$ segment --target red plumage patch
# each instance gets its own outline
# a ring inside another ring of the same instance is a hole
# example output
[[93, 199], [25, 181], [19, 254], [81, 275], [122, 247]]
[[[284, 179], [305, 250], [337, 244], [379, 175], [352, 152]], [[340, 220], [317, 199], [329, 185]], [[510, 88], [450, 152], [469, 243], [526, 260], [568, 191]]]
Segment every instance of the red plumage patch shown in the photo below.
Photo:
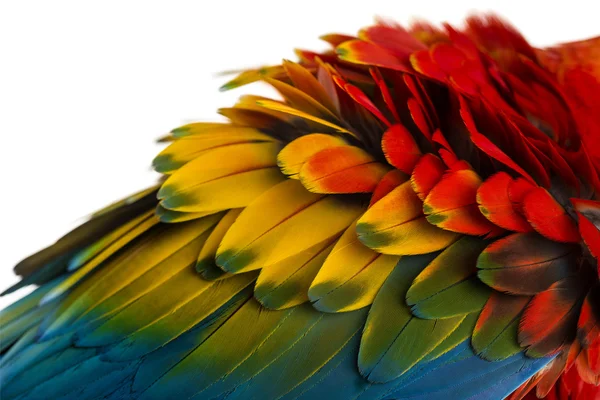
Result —
[[543, 188], [538, 187], [528, 192], [523, 201], [523, 210], [527, 219], [536, 231], [549, 239], [561, 242], [565, 242], [576, 243], [580, 241], [580, 235], [575, 221], [568, 215], [563, 207]]
[[446, 173], [438, 183], [431, 190], [424, 201], [423, 209], [429, 222], [444, 229], [460, 233], [475, 235], [496, 235], [502, 232], [500, 228], [490, 222], [480, 213], [476, 201], [476, 194], [481, 181], [480, 177], [471, 169], [460, 169]]
[[369, 98], [368, 96], [357, 87], [353, 85], [347, 83], [341, 78], [335, 75], [333, 78], [337, 85], [343, 90], [355, 101], [363, 107], [374, 115], [387, 126], [389, 127], [392, 125], [389, 121], [377, 107]]
[[460, 97], [461, 105], [460, 113], [469, 132], [473, 144], [490, 157], [509, 167], [534, 184], [535, 182], [532, 177], [522, 168], [516, 163], [487, 137], [478, 131], [474, 120], [470, 110], [466, 102], [463, 97]]
[[[575, 331], [583, 298], [585, 294], [584, 284], [574, 277], [564, 279], [555, 283], [548, 289], [534, 296], [526, 308], [519, 327], [519, 342], [522, 346], [527, 347], [527, 354], [534, 357], [538, 357], [557, 352], [566, 344], [572, 342], [575, 338]], [[553, 312], [547, 312], [550, 307]]]
[[416, 39], [407, 31], [402, 27], [398, 25], [391, 25], [383, 23], [378, 24], [359, 31], [359, 37], [364, 40], [374, 43], [382, 47], [391, 52], [398, 57], [402, 59], [408, 59], [410, 54], [417, 50], [426, 49], [425, 45]]
[[311, 156], [303, 165], [299, 174], [300, 180], [307, 189], [316, 193], [359, 193], [372, 192], [384, 175], [388, 172], [389, 168], [377, 162], [367, 153], [357, 147], [351, 146], [339, 146], [325, 149]]
[[389, 128], [383, 135], [381, 145], [387, 160], [390, 164], [407, 174], [411, 174], [414, 168], [421, 156], [421, 152], [417, 144], [409, 131], [402, 125], [397, 124]]
[[574, 205], [578, 218], [578, 225], [581, 236], [584, 242], [592, 255], [596, 258], [597, 263], [598, 274], [600, 278], [600, 231], [594, 223], [600, 221], [600, 202], [578, 199], [571, 199], [571, 203]]
[[424, 200], [432, 189], [440, 180], [446, 168], [441, 160], [433, 154], [425, 154], [420, 158], [412, 172], [411, 179], [411, 184], [415, 192], [420, 199]]
[[383, 99], [388, 109], [392, 115], [395, 123], [400, 123], [400, 117], [398, 113], [391, 93], [382, 76], [378, 69], [372, 68], [370, 72], [380, 91]]
[[379, 200], [401, 184], [405, 182], [409, 179], [409, 176], [399, 170], [395, 169], [388, 172], [379, 182], [373, 192], [369, 206], [371, 206]]
[[375, 44], [359, 40], [351, 40], [341, 44], [335, 49], [340, 59], [356, 63], [378, 66], [406, 72], [411, 70], [411, 67], [403, 60], [390, 51]]
[[597, 284], [590, 289], [583, 303], [578, 323], [578, 338], [584, 348], [592, 348], [597, 352], [600, 348], [600, 284]]
[[523, 216], [517, 213], [509, 196], [509, 188], [514, 179], [504, 172], [499, 172], [489, 178], [481, 184], [477, 191], [477, 203], [482, 214], [493, 223], [508, 230], [519, 232], [528, 232], [533, 230], [531, 226]]

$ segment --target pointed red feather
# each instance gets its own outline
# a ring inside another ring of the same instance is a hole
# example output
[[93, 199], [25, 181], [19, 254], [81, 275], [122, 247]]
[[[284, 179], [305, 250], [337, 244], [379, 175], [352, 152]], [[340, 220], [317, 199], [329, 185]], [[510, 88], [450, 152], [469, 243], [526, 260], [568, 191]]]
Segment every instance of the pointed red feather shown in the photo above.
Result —
[[[575, 338], [575, 331], [585, 290], [584, 284], [574, 277], [564, 279], [555, 283], [548, 289], [536, 295], [527, 306], [520, 323], [519, 332], [519, 344], [528, 347], [527, 354], [534, 357], [539, 357], [557, 352], [563, 346], [572, 342]], [[548, 312], [549, 308], [553, 312]]]

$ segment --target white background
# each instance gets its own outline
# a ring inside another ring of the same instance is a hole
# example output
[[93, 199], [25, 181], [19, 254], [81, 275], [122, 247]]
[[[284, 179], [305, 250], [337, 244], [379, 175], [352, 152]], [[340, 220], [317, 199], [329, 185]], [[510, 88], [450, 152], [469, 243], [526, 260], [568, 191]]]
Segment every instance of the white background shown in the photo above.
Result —
[[[150, 185], [156, 177], [149, 167], [151, 159], [161, 149], [153, 140], [186, 121], [217, 119], [216, 108], [231, 105], [240, 94], [250, 92], [265, 94], [264, 88], [254, 85], [227, 93], [217, 92], [225, 79], [215, 75], [220, 71], [280, 62], [282, 58], [294, 59], [293, 47], [321, 50], [326, 46], [316, 38], [328, 32], [354, 33], [380, 15], [406, 23], [415, 17], [458, 24], [471, 11], [495, 11], [515, 24], [535, 46], [599, 35], [597, 1], [468, 1], [396, 0], [330, 1], [326, 0], [264, 1], [103, 1], [3, 1], [0, 9], [0, 290], [17, 281], [10, 270], [17, 261], [53, 241], [80, 222], [89, 213], [118, 198]], [[0, 308], [21, 296], [23, 291], [0, 299]]]

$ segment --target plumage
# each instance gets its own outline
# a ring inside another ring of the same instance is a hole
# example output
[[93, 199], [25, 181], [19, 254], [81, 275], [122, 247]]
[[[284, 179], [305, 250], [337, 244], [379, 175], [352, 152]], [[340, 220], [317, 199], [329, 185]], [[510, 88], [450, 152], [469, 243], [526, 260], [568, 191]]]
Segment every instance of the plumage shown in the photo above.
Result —
[[279, 152], [277, 156], [277, 164], [286, 175], [292, 179], [299, 179], [299, 174], [304, 163], [314, 155], [326, 149], [343, 146], [348, 143], [341, 137], [319, 133], [313, 133], [301, 137], [290, 143]]
[[357, 223], [357, 231], [359, 239], [366, 245], [384, 254], [408, 255], [423, 254], [443, 249], [453, 242], [458, 238], [457, 234], [437, 228], [429, 223], [422, 212], [422, 205], [412, 188], [409, 182], [405, 182], [393, 190], [368, 209]]
[[280, 100], [246, 94], [232, 107], [218, 109], [228, 122], [195, 122], [176, 128], [159, 140], [168, 144], [152, 163], [163, 176], [157, 184], [91, 214], [89, 220], [45, 249], [23, 260], [14, 269], [23, 279], [5, 294], [34, 283], [41, 287], [0, 313], [2, 399], [346, 399], [523, 399], [536, 395], [559, 400], [590, 399], [597, 395], [600, 381], [600, 243], [598, 121], [599, 68], [596, 60], [598, 39], [543, 49], [532, 48], [516, 30], [494, 16], [469, 17], [464, 29], [419, 23], [407, 28], [383, 19], [353, 35], [331, 34], [323, 37], [329, 48], [321, 53], [298, 49], [298, 61], [244, 71], [223, 86], [224, 91], [262, 80], [280, 93]]
[[[479, 269], [478, 276], [485, 283], [498, 291], [521, 295], [533, 295], [547, 289], [554, 283], [568, 276], [572, 273], [569, 267], [575, 262], [578, 251], [576, 246], [552, 242], [534, 233], [520, 234], [516, 233], [499, 240], [489, 245], [479, 256], [477, 263]], [[535, 252], [530, 251], [535, 248]]]
[[[217, 265], [228, 272], [237, 273], [261, 268], [266, 265], [274, 264], [307, 249], [320, 242], [338, 235], [346, 229], [362, 210], [361, 204], [354, 202], [342, 202], [336, 197], [311, 193], [296, 180], [287, 180], [267, 191], [243, 211], [225, 235], [217, 251], [216, 258]], [[296, 232], [307, 232], [313, 230], [311, 235], [297, 236]], [[262, 212], [266, 209], [270, 211], [268, 216]]]
[[383, 255], [375, 252], [362, 244], [355, 235], [356, 223], [352, 223], [342, 235], [322, 264], [317, 274], [312, 280], [308, 293], [309, 298], [316, 309], [325, 312], [333, 312], [348, 311], [361, 308], [372, 303], [378, 291], [399, 260], [398, 256]]
[[[386, 166], [378, 162], [364, 150], [354, 146], [337, 146], [322, 150], [308, 158], [300, 170], [299, 178], [304, 187], [313, 192], [318, 193], [336, 194], [347, 193], [368, 193], [373, 191], [381, 179], [390, 170]], [[340, 161], [337, 163], [332, 163], [333, 158]]]
[[389, 128], [384, 134], [382, 138], [382, 150], [384, 151], [387, 160], [390, 164], [406, 174], [411, 174], [421, 155], [421, 151], [409, 131], [402, 125], [397, 124]]
[[412, 281], [416, 276], [431, 260], [431, 256], [414, 256], [402, 258], [377, 295], [366, 322], [359, 352], [358, 365], [362, 375], [372, 382], [388, 382], [400, 376], [407, 371], [436, 347], [462, 322], [465, 316], [436, 320], [428, 320], [420, 319], [412, 315], [410, 307], [402, 302]]
[[413, 281], [406, 295], [406, 304], [412, 307], [411, 312], [417, 317], [429, 319], [446, 318], [468, 314], [476, 311], [480, 311], [490, 295], [490, 289], [476, 278], [477, 257], [485, 246], [485, 241], [468, 237], [463, 237], [448, 247], [423, 269]]
[[527, 296], [520, 296], [508, 295], [497, 292], [493, 292], [485, 304], [478, 318], [477, 323], [473, 331], [471, 343], [474, 349], [482, 358], [493, 361], [502, 360], [520, 352], [521, 348], [517, 340], [518, 326], [522, 312], [531, 298]]
[[423, 202], [423, 208], [428, 222], [446, 230], [473, 235], [497, 235], [502, 231], [487, 220], [478, 209], [476, 202], [476, 193], [482, 179], [473, 171], [469, 169], [460, 169], [454, 171], [450, 171], [443, 175], [439, 182], [435, 184]]
[[[170, 176], [165, 182], [158, 193], [161, 203], [164, 208], [177, 211], [194, 212], [201, 212], [241, 207], [246, 206], [256, 197], [270, 187], [284, 179], [276, 166], [276, 155], [280, 148], [279, 144], [272, 142], [253, 143], [236, 144], [217, 148], [202, 154]], [[222, 161], [226, 157], [230, 157], [232, 162], [224, 167]], [[220, 196], [206, 196], [205, 193], [216, 193]]]

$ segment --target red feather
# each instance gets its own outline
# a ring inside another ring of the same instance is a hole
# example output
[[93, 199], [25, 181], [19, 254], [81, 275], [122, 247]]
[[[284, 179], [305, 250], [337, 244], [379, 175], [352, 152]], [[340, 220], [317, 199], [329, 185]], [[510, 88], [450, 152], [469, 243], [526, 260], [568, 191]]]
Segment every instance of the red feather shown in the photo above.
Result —
[[402, 27], [396, 24], [392, 25], [384, 23], [378, 23], [378, 24], [359, 31], [359, 37], [364, 40], [374, 43], [388, 50], [398, 57], [408, 59], [408, 56], [415, 51], [424, 49], [427, 47], [415, 38], [407, 31]]
[[417, 144], [409, 131], [403, 125], [397, 124], [388, 129], [383, 135], [381, 145], [387, 160], [391, 165], [408, 174], [411, 174], [416, 164], [421, 157], [421, 152]]
[[433, 154], [428, 153], [422, 156], [416, 164], [411, 176], [411, 184], [414, 191], [421, 200], [425, 199], [431, 190], [441, 179], [446, 168], [441, 160]]
[[526, 219], [515, 210], [509, 196], [509, 188], [514, 179], [504, 172], [499, 172], [489, 178], [480, 185], [477, 192], [477, 201], [479, 208], [483, 215], [496, 225], [509, 230], [519, 232], [528, 232], [534, 230]]
[[[575, 338], [575, 331], [583, 298], [585, 294], [585, 288], [582, 282], [573, 277], [564, 279], [555, 283], [548, 289], [534, 296], [526, 308], [519, 327], [519, 343], [527, 348], [527, 354], [534, 357], [544, 356], [559, 351], [563, 346], [572, 342]], [[550, 307], [553, 312], [547, 312]]]
[[543, 188], [539, 187], [529, 191], [525, 197], [523, 203], [523, 209], [527, 219], [536, 231], [548, 238], [555, 241], [577, 243], [581, 238], [575, 221], [568, 215], [563, 207]]
[[500, 228], [488, 221], [480, 212], [476, 202], [476, 194], [481, 181], [480, 177], [471, 169], [460, 169], [446, 173], [438, 183], [434, 186], [425, 199], [423, 208], [429, 222], [441, 228], [455, 232], [473, 235], [496, 235], [502, 232]]
[[474, 120], [470, 110], [466, 102], [463, 97], [460, 97], [461, 106], [460, 113], [467, 128], [470, 134], [471, 139], [476, 146], [487, 155], [512, 169], [534, 184], [535, 182], [532, 177], [491, 141], [484, 135], [478, 131]]
[[401, 184], [405, 182], [409, 179], [409, 176], [399, 170], [395, 169], [390, 171], [385, 175], [381, 179], [373, 192], [370, 202], [369, 207], [376, 203], [380, 199], [389, 193]]

